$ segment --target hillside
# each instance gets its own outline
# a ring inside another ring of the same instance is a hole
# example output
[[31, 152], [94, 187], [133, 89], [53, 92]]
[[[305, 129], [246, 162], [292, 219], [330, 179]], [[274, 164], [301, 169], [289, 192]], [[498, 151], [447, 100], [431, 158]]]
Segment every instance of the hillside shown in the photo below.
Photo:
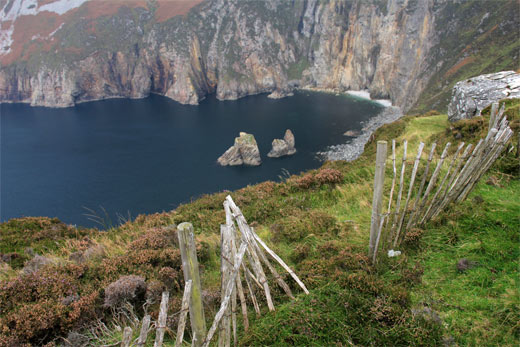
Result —
[[0, 25], [0, 102], [24, 102], [36, 106], [67, 107], [81, 102], [117, 97], [141, 98], [155, 92], [186, 104], [196, 104], [208, 94], [215, 93], [219, 99], [230, 100], [253, 94], [274, 92], [275, 97], [287, 95], [293, 88], [335, 89], [339, 91], [368, 89], [374, 98], [387, 98], [406, 112], [411, 109], [422, 112], [432, 109], [445, 110], [452, 85], [458, 80], [487, 72], [518, 69], [520, 43], [517, 30], [520, 23], [517, 1], [474, 1], [414, 0], [398, 1], [360, 0], [256, 1], [188, 0], [176, 2], [165, 0], [133, 1], [85, 0], [64, 1], [2, 0], [0, 4], [3, 15]]
[[[518, 280], [520, 209], [518, 148], [505, 152], [465, 202], [446, 210], [436, 219], [408, 236], [400, 257], [384, 258], [374, 268], [366, 255], [370, 221], [376, 140], [407, 139], [412, 149], [420, 142], [464, 141], [474, 143], [486, 133], [488, 108], [481, 117], [449, 124], [446, 116], [433, 112], [420, 116], [409, 116], [380, 128], [366, 146], [364, 154], [354, 162], [327, 162], [321, 169], [286, 178], [280, 183], [266, 182], [230, 193], [256, 231], [297, 273], [310, 290], [310, 296], [299, 294], [293, 302], [286, 299], [279, 288], [272, 288], [277, 310], [270, 313], [262, 306], [262, 317], [253, 318], [249, 332], [240, 335], [240, 345], [438, 345], [442, 344], [514, 346], [520, 338]], [[175, 232], [163, 227], [188, 221], [195, 226], [198, 255], [202, 268], [203, 295], [207, 319], [213, 316], [220, 302], [219, 245], [219, 225], [225, 221], [222, 203], [228, 192], [203, 196], [170, 212], [139, 217], [123, 225], [102, 230], [76, 228], [48, 218], [15, 219], [1, 225], [0, 339], [1, 347], [25, 343], [49, 346], [65, 342], [60, 336], [93, 345], [117, 343], [121, 338], [120, 326], [134, 323], [126, 317], [141, 317], [145, 308], [156, 320], [161, 290], [167, 289], [172, 293], [170, 313], [178, 312], [184, 284]], [[130, 301], [133, 310], [107, 298], [106, 287], [124, 275], [139, 275], [145, 278], [144, 290]], [[520, 125], [519, 100], [508, 100], [506, 113], [517, 140]], [[457, 261], [468, 258], [475, 266], [457, 272]], [[175, 336], [168, 332], [167, 340], [171, 342]]]

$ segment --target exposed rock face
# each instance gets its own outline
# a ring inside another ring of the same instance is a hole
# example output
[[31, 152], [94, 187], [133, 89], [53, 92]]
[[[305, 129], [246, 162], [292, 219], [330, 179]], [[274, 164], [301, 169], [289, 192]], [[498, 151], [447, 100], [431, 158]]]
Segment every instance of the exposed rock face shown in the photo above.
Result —
[[[462, 55], [480, 53], [466, 47], [476, 40], [470, 35], [455, 48], [442, 46], [446, 39], [459, 36], [457, 30], [459, 22], [481, 22], [477, 30], [491, 39], [515, 33], [519, 23], [515, 3], [477, 2], [469, 4], [440, 0], [409, 1], [327, 0], [286, 1], [274, 0], [252, 1], [226, 0], [206, 0], [194, 7], [187, 14], [162, 21], [155, 19], [160, 10], [155, 9], [152, 1], [133, 4], [133, 8], [121, 6], [117, 12], [94, 18], [83, 15], [87, 2], [76, 10], [53, 34], [49, 44], [36, 51], [26, 51], [14, 62], [3, 60], [0, 52], [0, 102], [23, 102], [37, 105], [63, 107], [86, 101], [118, 97], [141, 98], [155, 92], [186, 104], [196, 104], [210, 93], [215, 93], [217, 98], [230, 100], [257, 93], [272, 93], [271, 97], [287, 96], [296, 87], [339, 90], [368, 90], [374, 98], [390, 98], [393, 104], [407, 110], [414, 104], [433, 76], [442, 75], [459, 60], [467, 62]], [[501, 24], [488, 33], [494, 26], [493, 20]]]
[[244, 132], [240, 132], [240, 136], [235, 139], [234, 145], [229, 148], [222, 156], [217, 159], [218, 163], [223, 166], [233, 166], [240, 165], [257, 166], [261, 164], [261, 159], [260, 154], [256, 140], [252, 134], [248, 134]]
[[293, 134], [290, 129], [287, 129], [283, 139], [274, 139], [272, 143], [272, 147], [271, 151], [266, 155], [269, 157], [273, 157], [275, 158], [283, 156], [292, 155], [296, 153], [295, 144], [295, 139]]
[[457, 83], [453, 89], [451, 101], [448, 107], [448, 120], [455, 121], [462, 119], [468, 119], [480, 115], [481, 110], [493, 103], [506, 98], [520, 98], [520, 74], [513, 71], [505, 71], [503, 72], [488, 74], [475, 77]]

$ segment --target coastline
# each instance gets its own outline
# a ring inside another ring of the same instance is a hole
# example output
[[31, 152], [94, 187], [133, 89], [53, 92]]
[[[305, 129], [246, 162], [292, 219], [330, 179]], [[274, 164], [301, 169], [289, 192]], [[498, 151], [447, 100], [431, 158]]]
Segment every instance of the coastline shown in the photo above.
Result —
[[329, 146], [325, 151], [317, 153], [318, 157], [325, 160], [334, 161], [340, 160], [351, 161], [355, 160], [363, 153], [365, 145], [369, 140], [371, 136], [377, 129], [383, 125], [394, 122], [403, 116], [403, 111], [398, 107], [394, 106], [390, 106], [384, 108], [380, 113], [366, 122], [360, 135], [347, 142], [347, 143]]

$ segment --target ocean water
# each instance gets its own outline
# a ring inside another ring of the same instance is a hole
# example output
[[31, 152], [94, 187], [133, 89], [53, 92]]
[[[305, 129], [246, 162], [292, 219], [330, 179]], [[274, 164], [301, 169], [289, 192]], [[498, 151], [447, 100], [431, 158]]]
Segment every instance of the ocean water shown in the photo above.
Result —
[[[86, 226], [96, 226], [87, 217], [89, 207], [102, 215], [104, 209], [115, 224], [117, 214], [134, 217], [139, 214], [168, 211], [203, 194], [226, 190], [232, 190], [267, 180], [278, 180], [285, 170], [293, 174], [318, 167], [323, 163], [316, 153], [348, 140], [343, 134], [348, 130], [361, 130], [364, 124], [384, 110], [380, 104], [350, 96], [301, 91], [288, 98], [273, 100], [263, 95], [251, 96], [234, 101], [218, 101], [211, 95], [198, 106], [181, 105], [167, 98], [155, 95], [140, 100], [114, 99], [80, 104], [73, 108], [57, 109], [33, 107], [23, 104], [0, 104], [0, 221], [23, 216], [40, 216], [59, 217], [63, 222]], [[230, 147], [241, 130], [255, 135], [264, 162], [259, 167], [222, 167], [216, 164], [217, 158]], [[294, 156], [273, 159], [266, 156], [274, 138], [282, 138], [286, 129], [291, 129], [295, 135], [297, 152]]]

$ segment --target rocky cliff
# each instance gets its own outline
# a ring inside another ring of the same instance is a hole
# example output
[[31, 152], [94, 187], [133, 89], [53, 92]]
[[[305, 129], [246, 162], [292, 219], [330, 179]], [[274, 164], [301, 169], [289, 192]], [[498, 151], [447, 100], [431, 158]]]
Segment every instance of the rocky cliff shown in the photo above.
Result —
[[[151, 93], [161, 94], [185, 104], [196, 104], [208, 94], [216, 93], [217, 98], [229, 100], [252, 94], [271, 92], [277, 97], [287, 94], [295, 87], [332, 88], [340, 91], [368, 89], [372, 96], [391, 99], [393, 103], [407, 110], [416, 104], [425, 88], [451, 68], [460, 69], [456, 64], [471, 65], [463, 56], [478, 54], [480, 49], [469, 45], [477, 39], [481, 43], [504, 40], [509, 42], [507, 53], [509, 68], [517, 69], [519, 43], [514, 34], [520, 22], [515, 1], [496, 2], [431, 0], [391, 0], [385, 1], [341, 0], [268, 0], [262, 1], [206, 0], [182, 14], [158, 21], [159, 8], [156, 1], [119, 6], [113, 13], [92, 15], [95, 2], [86, 1], [71, 13], [46, 41], [36, 46], [28, 44], [7, 54], [0, 54], [0, 101], [59, 107], [73, 105], [79, 102], [115, 97], [141, 98]], [[455, 30], [462, 22], [469, 22], [479, 30], [465, 35]], [[481, 70], [492, 72], [501, 56], [492, 58]], [[448, 52], [443, 44], [456, 36], [459, 46]], [[429, 89], [444, 91], [445, 85], [435, 86]], [[10, 2], [23, 0], [9, 0], [3, 9], [4, 13]], [[17, 38], [15, 25], [12, 39]], [[441, 100], [440, 105], [447, 105], [447, 100]]]
[[513, 71], [505, 71], [503, 72], [494, 73], [474, 77], [470, 79], [458, 82], [453, 89], [451, 101], [448, 107], [448, 119], [451, 121], [457, 121], [463, 119], [468, 119], [480, 115], [481, 111], [488, 106], [503, 99], [509, 99], [520, 98], [520, 74]]

